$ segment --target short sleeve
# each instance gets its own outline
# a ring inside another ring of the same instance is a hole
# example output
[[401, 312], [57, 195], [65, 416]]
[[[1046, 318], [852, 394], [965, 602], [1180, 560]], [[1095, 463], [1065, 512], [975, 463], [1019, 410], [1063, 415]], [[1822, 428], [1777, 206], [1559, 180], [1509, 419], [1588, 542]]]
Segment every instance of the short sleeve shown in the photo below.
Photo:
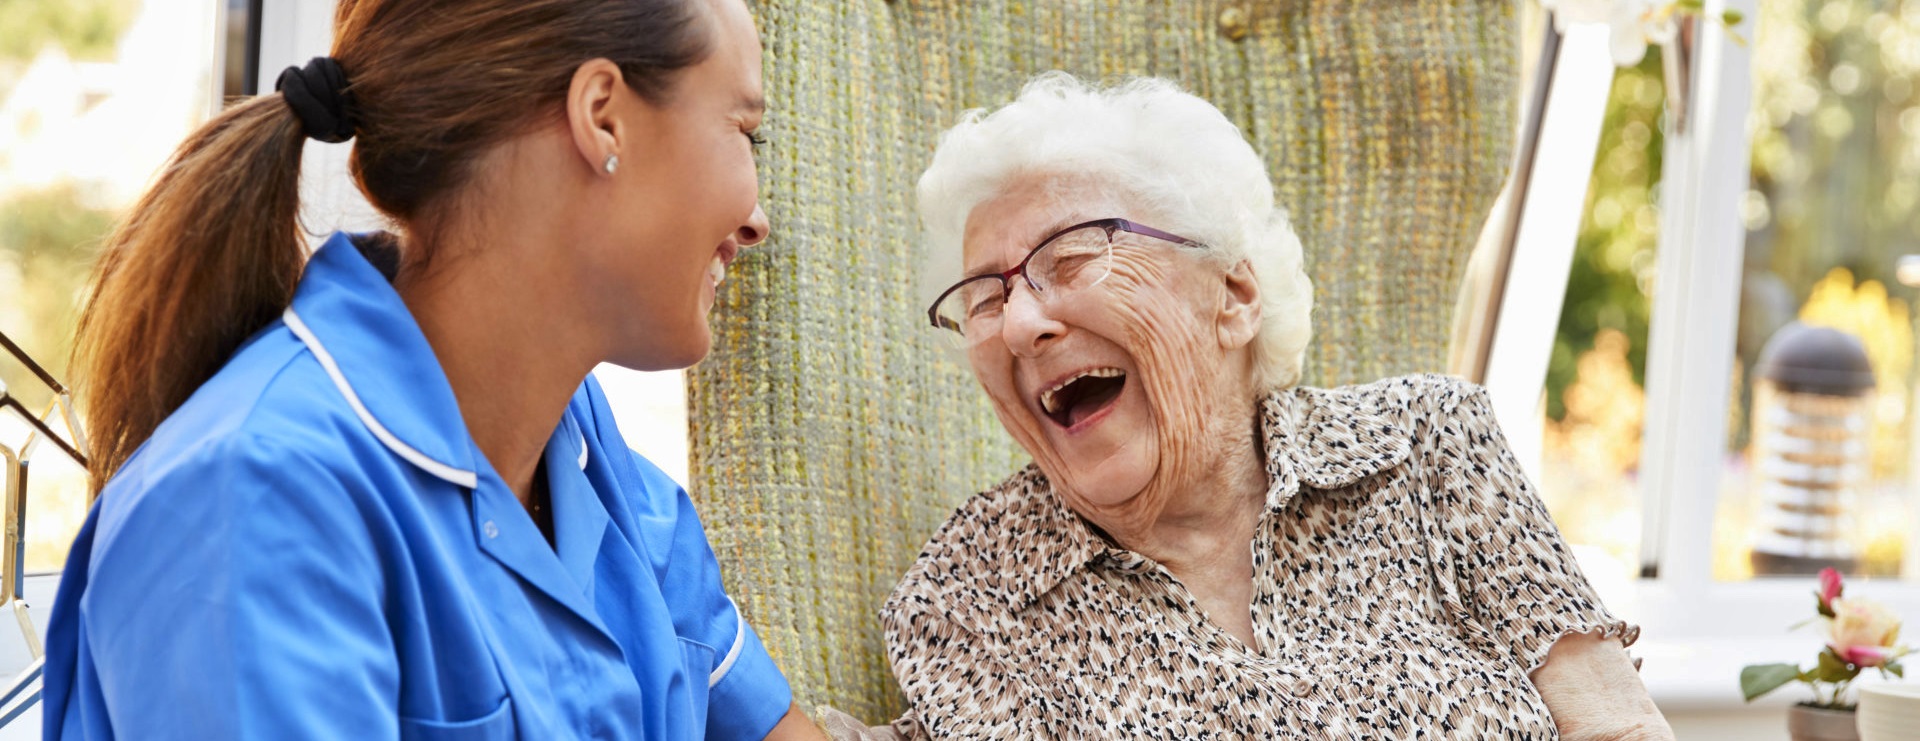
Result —
[[1468, 619], [1473, 620], [1529, 674], [1540, 666], [1555, 641], [1569, 633], [1600, 633], [1630, 646], [1637, 638], [1639, 629], [1611, 615], [1594, 592], [1502, 435], [1484, 388], [1457, 382], [1441, 392], [1440, 413], [1431, 422], [1434, 458], [1437, 538], [1446, 553], [1443, 566], [1450, 570]]
[[765, 648], [722, 585], [720, 569], [693, 504], [684, 489], [636, 452], [631, 455], [646, 491], [638, 519], [654, 570], [678, 636], [714, 649], [714, 661], [708, 676], [707, 738], [714, 739], [761, 739], [774, 728], [790, 709], [792, 690]]
[[263, 738], [286, 739], [394, 738], [398, 733], [399, 669], [386, 621], [383, 561], [353, 498], [324, 466], [262, 440], [246, 440], [200, 453], [205, 461], [184, 463], [162, 478], [140, 484], [146, 491], [108, 488], [92, 518], [98, 538], [80, 543], [69, 568], [84, 570], [84, 592], [63, 589], [52, 618], [58, 637], [49, 651], [49, 692], [66, 693], [49, 704], [48, 737], [92, 732], [106, 725], [150, 739]]

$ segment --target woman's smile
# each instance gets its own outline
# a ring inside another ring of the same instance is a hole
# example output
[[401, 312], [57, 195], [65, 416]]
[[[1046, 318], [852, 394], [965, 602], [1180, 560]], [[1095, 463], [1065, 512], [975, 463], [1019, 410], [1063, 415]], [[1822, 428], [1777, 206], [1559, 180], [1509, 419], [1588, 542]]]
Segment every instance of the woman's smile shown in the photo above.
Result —
[[1036, 401], [1044, 417], [1069, 433], [1083, 432], [1107, 417], [1109, 412], [1115, 407], [1126, 386], [1127, 373], [1117, 367], [1102, 366], [1075, 371], [1050, 384], [1038, 394]]

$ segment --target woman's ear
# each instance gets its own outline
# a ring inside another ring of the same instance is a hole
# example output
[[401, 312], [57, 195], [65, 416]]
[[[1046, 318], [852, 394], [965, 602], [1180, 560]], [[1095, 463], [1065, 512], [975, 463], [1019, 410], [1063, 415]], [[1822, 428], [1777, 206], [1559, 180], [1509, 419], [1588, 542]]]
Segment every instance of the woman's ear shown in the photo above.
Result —
[[1262, 317], [1261, 292], [1249, 260], [1243, 259], [1236, 263], [1222, 278], [1224, 290], [1221, 295], [1221, 309], [1217, 319], [1217, 333], [1223, 348], [1231, 350], [1247, 346], [1258, 333]]
[[574, 145], [584, 165], [599, 175], [612, 175], [619, 161], [608, 159], [619, 156], [630, 135], [619, 117], [614, 115], [615, 105], [624, 88], [623, 76], [618, 66], [605, 58], [596, 58], [582, 64], [574, 71], [565, 103], [566, 122]]

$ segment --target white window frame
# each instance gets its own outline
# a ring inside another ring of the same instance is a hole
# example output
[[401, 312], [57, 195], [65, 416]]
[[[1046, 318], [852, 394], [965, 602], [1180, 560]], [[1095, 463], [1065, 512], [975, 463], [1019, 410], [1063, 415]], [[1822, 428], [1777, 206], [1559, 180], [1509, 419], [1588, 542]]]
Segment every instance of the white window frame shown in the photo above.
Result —
[[[1762, 579], [1741, 583], [1716, 582], [1711, 574], [1714, 514], [1722, 484], [1725, 436], [1746, 230], [1739, 211], [1750, 181], [1748, 117], [1752, 101], [1750, 52], [1710, 23], [1702, 23], [1689, 130], [1666, 137], [1662, 183], [1662, 220], [1646, 373], [1647, 395], [1640, 470], [1644, 513], [1642, 567], [1658, 570], [1643, 574], [1646, 618], [1681, 636], [1725, 635], [1742, 626], [1776, 632], [1808, 611], [1812, 579]], [[1868, 593], [1911, 618], [1920, 619], [1920, 586], [1909, 573], [1901, 580], [1861, 581], [1855, 592]], [[1759, 22], [1755, 0], [1709, 3], [1709, 18], [1729, 8]]]
[[[1686, 131], [1666, 133], [1661, 184], [1661, 229], [1656, 257], [1658, 281], [1652, 300], [1640, 473], [1643, 520], [1640, 577], [1625, 592], [1606, 595], [1614, 612], [1643, 626], [1643, 639], [1634, 651], [1647, 660], [1641, 674], [1665, 712], [1741, 712], [1738, 672], [1744, 664], [1784, 661], [1810, 665], [1823, 640], [1817, 626], [1790, 633], [1786, 627], [1813, 614], [1813, 578], [1719, 582], [1712, 576], [1714, 519], [1724, 477], [1725, 435], [1746, 231], [1739, 211], [1750, 182], [1750, 146], [1747, 124], [1752, 98], [1750, 51], [1708, 19], [1700, 24]], [[1503, 310], [1486, 372], [1503, 425], [1514, 430], [1510, 437], [1537, 444], [1538, 401], [1544, 384], [1544, 362], [1555, 327], [1509, 321]], [[1508, 275], [1507, 287], [1565, 286], [1573, 236], [1562, 227], [1527, 238], [1528, 221], [1564, 222], [1564, 199], [1529, 199], [1520, 218], [1522, 241]], [[1910, 556], [1902, 580], [1854, 581], [1849, 591], [1879, 600], [1909, 620], [1920, 620], [1920, 577]], [[1705, 17], [1716, 20], [1724, 10], [1736, 10], [1749, 20], [1737, 32], [1754, 39], [1759, 19], [1756, 0], [1709, 0]], [[1535, 183], [1550, 179], [1583, 193], [1591, 168], [1535, 170]], [[1768, 713], [1802, 698], [1804, 692], [1786, 688], [1750, 707]], [[1607, 96], [1611, 86], [1556, 87], [1555, 94]], [[1558, 102], [1549, 104], [1543, 142], [1559, 127], [1580, 130], [1581, 122], [1554, 123], [1551, 113]], [[1561, 64], [1591, 64], [1591, 60], [1566, 58], [1578, 47], [1563, 44]], [[1521, 260], [1527, 251], [1549, 254], [1553, 259]]]

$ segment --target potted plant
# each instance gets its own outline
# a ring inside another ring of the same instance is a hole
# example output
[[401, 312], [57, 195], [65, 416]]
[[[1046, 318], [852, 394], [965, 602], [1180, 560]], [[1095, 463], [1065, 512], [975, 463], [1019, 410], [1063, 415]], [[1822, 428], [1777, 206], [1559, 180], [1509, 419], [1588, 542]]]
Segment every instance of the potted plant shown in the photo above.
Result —
[[1796, 663], [1755, 664], [1744, 667], [1740, 677], [1742, 693], [1748, 703], [1792, 681], [1805, 682], [1813, 692], [1813, 699], [1796, 704], [1789, 712], [1789, 731], [1794, 741], [1858, 740], [1854, 714], [1855, 704], [1850, 685], [1864, 670], [1875, 669], [1884, 677], [1903, 677], [1903, 669], [1898, 660], [1912, 651], [1896, 645], [1901, 623], [1885, 606], [1868, 599], [1843, 597], [1844, 585], [1841, 575], [1834, 568], [1826, 568], [1819, 574], [1820, 588], [1815, 594], [1817, 615], [1792, 627], [1797, 628], [1815, 622], [1823, 623], [1828, 637], [1813, 666], [1803, 669]]

